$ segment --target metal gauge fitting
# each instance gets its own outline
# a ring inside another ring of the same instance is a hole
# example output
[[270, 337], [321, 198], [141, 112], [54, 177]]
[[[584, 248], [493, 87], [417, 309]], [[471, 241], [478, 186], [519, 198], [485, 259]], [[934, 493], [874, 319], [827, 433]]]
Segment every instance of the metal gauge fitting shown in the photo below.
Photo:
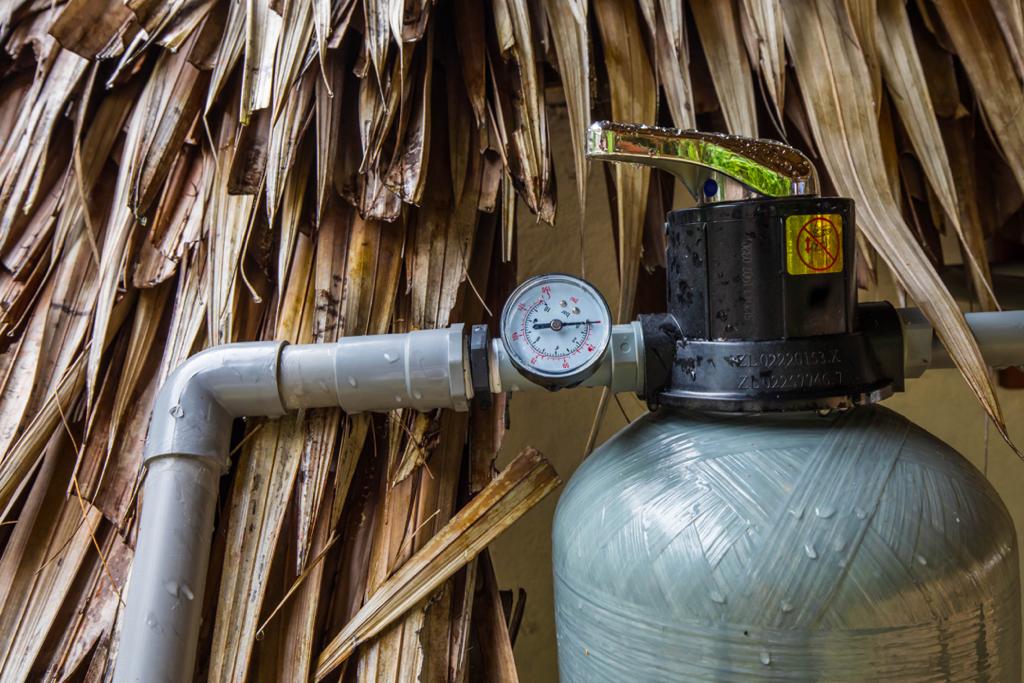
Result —
[[552, 390], [579, 385], [595, 372], [608, 348], [612, 330], [610, 310], [606, 301], [597, 289], [586, 281], [564, 274], [546, 274], [526, 280], [510, 296], [503, 310], [501, 321], [501, 339], [511, 361], [518, 371], [532, 382]]

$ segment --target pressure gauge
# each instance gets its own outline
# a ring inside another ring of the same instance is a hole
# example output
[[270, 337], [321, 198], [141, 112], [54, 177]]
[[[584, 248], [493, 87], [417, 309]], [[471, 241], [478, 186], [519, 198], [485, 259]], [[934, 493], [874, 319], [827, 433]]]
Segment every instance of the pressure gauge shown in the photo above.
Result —
[[539, 385], [552, 389], [575, 386], [587, 379], [598, 367], [611, 339], [611, 317], [607, 303], [596, 288], [581, 279], [562, 274], [548, 274], [532, 278], [521, 284], [512, 294], [506, 303], [502, 315], [501, 338], [511, 361], [521, 374]]

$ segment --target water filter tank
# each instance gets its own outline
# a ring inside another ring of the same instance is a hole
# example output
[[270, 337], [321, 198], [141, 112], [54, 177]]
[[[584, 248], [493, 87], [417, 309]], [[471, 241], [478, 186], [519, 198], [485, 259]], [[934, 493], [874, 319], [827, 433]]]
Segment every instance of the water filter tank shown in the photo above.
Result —
[[1021, 669], [1020, 591], [1016, 537], [1008, 512], [984, 476], [952, 448], [885, 407], [871, 406], [825, 416], [810, 412], [730, 415], [661, 409], [638, 420], [592, 454], [572, 477], [559, 502], [554, 529], [554, 566], [559, 664], [562, 683], [613, 681], [1019, 681]]

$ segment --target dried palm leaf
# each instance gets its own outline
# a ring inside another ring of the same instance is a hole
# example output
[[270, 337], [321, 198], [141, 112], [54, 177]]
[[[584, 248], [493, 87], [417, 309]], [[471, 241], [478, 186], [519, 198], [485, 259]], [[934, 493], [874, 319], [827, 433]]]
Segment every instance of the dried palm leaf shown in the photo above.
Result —
[[[943, 343], [1002, 435], [1008, 439], [1001, 411], [978, 346], [958, 307], [916, 242], [888, 190], [872, 98], [863, 86], [870, 83], [866, 63], [857, 44], [844, 40], [844, 24], [833, 0], [803, 0], [785, 5], [786, 39], [802, 87], [809, 94], [805, 98], [812, 132], [827, 167], [840, 192], [855, 199], [859, 210], [861, 228], [900, 283], [930, 319]], [[824, 66], [821, 62], [822, 56], [828, 57]]]
[[870, 75], [871, 92], [876, 109], [881, 105], [882, 74], [877, 43], [878, 5], [879, 0], [843, 0], [843, 6], [852, 31], [849, 35], [854, 36], [859, 46]]
[[47, 664], [41, 678], [45, 680], [65, 680], [83, 669], [90, 658], [99, 650], [105, 649], [103, 644], [108, 640], [118, 607], [121, 603], [120, 592], [125, 583], [132, 558], [131, 548], [115, 533], [105, 529], [96, 535], [103, 539], [93, 544], [101, 558], [87, 558], [79, 577], [86, 576], [86, 587], [80, 593], [80, 597], [75, 594], [74, 587], [69, 599], [75, 617], [68, 625]]
[[[388, 475], [382, 480], [385, 487], [381, 522], [377, 528], [371, 555], [367, 592], [372, 593], [416, 552], [429, 543], [429, 539], [451, 519], [455, 503], [467, 423], [464, 414], [445, 413], [440, 429], [439, 446], [432, 455], [430, 470], [418, 469], [411, 477], [398, 481]], [[440, 680], [446, 672], [449, 660], [449, 628], [451, 601], [451, 586], [446, 584], [422, 609], [410, 611], [359, 651], [358, 668], [360, 679], [367, 681], [418, 680]], [[389, 471], [397, 470], [400, 451], [391, 454]]]
[[480, 649], [479, 656], [482, 661], [481, 679], [497, 683], [518, 683], [519, 679], [514, 660], [511, 641], [493, 568], [488, 554], [485, 550], [478, 560], [480, 578], [480, 596], [476, 602], [474, 618], [477, 625], [477, 638]]
[[486, 54], [484, 42], [485, 34], [483, 4], [474, 0], [456, 0], [456, 7], [454, 14], [455, 39], [458, 50], [464, 83], [474, 115], [477, 128], [483, 128], [487, 125], [486, 84]]
[[759, 65], [760, 74], [777, 123], [781, 127], [783, 123], [782, 113], [785, 101], [785, 52], [783, 18], [780, 0], [742, 0], [740, 7], [741, 34], [745, 42], [750, 61]]
[[959, 222], [963, 233], [962, 244], [967, 262], [972, 264], [970, 270], [973, 291], [983, 310], [999, 310], [1000, 306], [992, 290], [991, 272], [986, 257], [986, 247], [984, 230], [978, 204], [979, 190], [977, 181], [973, 134], [973, 122], [965, 119], [955, 119], [943, 123], [943, 137], [949, 150], [954, 184], [958, 191], [960, 211]]
[[346, 627], [328, 644], [319, 657], [316, 678], [321, 680], [349, 657], [360, 644], [378, 634], [396, 619], [427, 597], [525, 512], [558, 486], [559, 479], [547, 461], [534, 449], [527, 449], [511, 462], [501, 474], [473, 499], [396, 572], [380, 585]]
[[228, 113], [223, 118], [210, 192], [209, 204], [204, 214], [204, 233], [210, 246], [208, 254], [209, 261], [208, 274], [210, 278], [207, 328], [214, 343], [225, 343], [234, 340], [235, 298], [241, 255], [248, 238], [255, 215], [256, 201], [252, 195], [231, 195], [228, 186], [230, 159], [230, 148], [238, 125]]
[[937, 0], [936, 5], [944, 25], [984, 110], [990, 130], [998, 143], [1020, 186], [1024, 190], [1024, 119], [1019, 115], [1024, 109], [1024, 92], [1019, 79], [1006, 78], [1014, 70], [1010, 54], [1002, 37], [996, 17], [987, 3], [974, 3], [963, 0]]
[[309, 0], [284, 0], [280, 5], [282, 9], [281, 18], [282, 27], [277, 43], [273, 46], [276, 50], [270, 75], [271, 83], [271, 99], [270, 103], [274, 125], [285, 109], [285, 103], [293, 89], [297, 90], [305, 87], [312, 88], [312, 78], [307, 85], [298, 83], [308, 54], [313, 27], [313, 3]]
[[991, 7], [996, 16], [1015, 67], [1018, 79], [1024, 80], [1024, 5], [1018, 0], [990, 0]]
[[141, 289], [155, 286], [166, 281], [175, 275], [186, 250], [196, 243], [201, 237], [203, 212], [206, 199], [204, 177], [206, 163], [212, 161], [209, 156], [187, 149], [178, 155], [171, 170], [160, 204], [155, 209], [148, 238], [143, 240], [132, 280], [134, 286]]
[[[542, 87], [534, 51], [532, 22], [526, 0], [496, 0], [493, 4], [495, 28], [501, 59], [511, 64], [513, 71], [503, 75], [504, 87], [498, 86], [498, 97], [511, 90], [514, 95], [510, 106], [504, 107], [506, 117], [514, 113], [513, 124], [501, 139], [507, 141], [507, 169], [515, 186], [533, 212], [550, 225], [554, 223], [554, 180], [548, 148], [547, 118]], [[492, 58], [492, 74], [497, 66]]]
[[125, 4], [134, 14], [142, 29], [148, 37], [147, 43], [153, 41], [172, 50], [178, 50], [216, 4], [214, 0], [174, 0], [169, 2], [165, 0], [130, 0]]
[[689, 68], [689, 58], [684, 6], [671, 0], [658, 0], [657, 5], [651, 0], [644, 0], [640, 5], [654, 47], [656, 76], [666, 96], [666, 101], [676, 126], [682, 128], [692, 128], [696, 127]]
[[580, 211], [581, 227], [586, 213], [587, 162], [582, 141], [590, 121], [590, 78], [588, 53], [587, 14], [587, 3], [582, 0], [569, 0], [563, 3], [556, 0], [545, 0], [544, 5], [545, 14], [551, 27], [560, 75], [565, 89], [572, 137], [576, 144], [572, 145]]
[[[618, 121], [653, 124], [656, 111], [655, 89], [650, 61], [645, 50], [637, 13], [631, 3], [624, 10], [620, 5], [609, 0], [597, 0], [594, 4], [595, 14], [603, 45], [611, 92], [613, 118]], [[618, 321], [628, 320], [632, 314], [643, 233], [644, 214], [650, 174], [650, 167], [616, 164], [615, 168], [616, 220], [618, 232], [620, 297], [616, 315]]]
[[59, 51], [55, 59], [38, 72], [32, 87], [26, 95], [21, 108], [23, 112], [14, 131], [7, 138], [0, 154], [0, 239], [0, 243], [5, 242], [18, 211], [27, 212], [32, 209], [46, 166], [46, 156], [51, 139], [63, 108], [85, 72], [87, 61], [69, 51]]
[[246, 4], [240, 1], [230, 3], [224, 29], [213, 60], [214, 64], [209, 88], [203, 113], [209, 114], [219, 96], [226, 85], [242, 55], [245, 44], [246, 18]]
[[877, 37], [877, 52], [886, 82], [893, 95], [892, 99], [906, 129], [932, 189], [936, 194], [941, 205], [947, 222], [954, 227], [964, 248], [972, 278], [987, 301], [994, 302], [995, 298], [987, 271], [987, 261], [984, 251], [984, 245], [969, 239], [960, 221], [961, 212], [949, 160], [929, 94], [923, 68], [916, 51], [910, 23], [904, 3], [900, 0], [880, 0], [878, 4]]
[[163, 95], [159, 104], [162, 108], [159, 118], [154, 123], [148, 123], [140, 163], [133, 169], [130, 205], [137, 216], [145, 215], [161, 189], [175, 160], [179, 155], [186, 138], [196, 122], [202, 102], [202, 96], [207, 86], [209, 78], [208, 73], [199, 71], [186, 60], [179, 64], [170, 91]]
[[319, 225], [328, 197], [328, 191], [333, 189], [335, 160], [337, 156], [341, 125], [344, 72], [340, 60], [322, 58], [323, 80], [317, 81], [315, 89], [316, 123], [316, 175], [317, 189], [315, 218]]
[[6, 552], [0, 564], [0, 626], [4, 635], [0, 645], [0, 676], [5, 680], [27, 680], [35, 660], [44, 644], [45, 636], [56, 619], [64, 597], [75, 580], [81, 563], [92, 546], [92, 536], [101, 519], [99, 511], [87, 504], [65, 496], [66, 484], [74, 460], [67, 454], [72, 445], [64, 433], [58, 432], [51, 441], [46, 459], [59, 461], [42, 477], [37, 479], [29, 496], [28, 513], [20, 515], [13, 538], [14, 551]]
[[71, 0], [64, 7], [50, 28], [50, 32], [65, 50], [73, 52], [86, 59], [98, 58], [103, 59], [120, 55], [137, 32], [136, 17], [122, 0], [113, 0], [98, 2], [91, 0]]
[[283, 29], [283, 18], [274, 8], [268, 0], [245, 0], [245, 36], [239, 120], [242, 125], [247, 125], [253, 112], [270, 106], [273, 89], [274, 65], [276, 48]]
[[690, 5], [707, 60], [729, 133], [757, 138], [758, 132], [753, 83], [749, 62], [738, 31], [737, 19], [733, 3], [710, 0], [691, 0]]
[[[222, 578], [210, 666], [210, 677], [216, 680], [244, 680], [247, 674], [264, 594], [289, 498], [299, 467], [301, 448], [305, 436], [302, 416], [290, 416], [264, 425], [253, 437], [241, 456], [233, 494], [228, 531], [228, 557]], [[312, 291], [312, 244], [308, 238], [301, 236], [297, 239], [293, 261], [294, 274], [282, 299], [278, 321], [272, 337], [300, 343], [311, 341]]]

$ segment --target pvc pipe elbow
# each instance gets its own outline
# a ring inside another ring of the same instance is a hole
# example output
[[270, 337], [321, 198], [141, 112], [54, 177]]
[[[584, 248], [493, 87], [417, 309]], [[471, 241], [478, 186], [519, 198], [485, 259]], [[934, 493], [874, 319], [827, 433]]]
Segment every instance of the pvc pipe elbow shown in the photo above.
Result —
[[143, 458], [145, 464], [158, 457], [174, 455], [215, 459], [222, 467], [226, 467], [232, 419], [243, 416], [281, 416], [287, 412], [279, 391], [279, 363], [281, 351], [287, 342], [256, 342], [223, 345], [205, 350], [187, 359], [170, 374], [160, 389], [155, 401]]

